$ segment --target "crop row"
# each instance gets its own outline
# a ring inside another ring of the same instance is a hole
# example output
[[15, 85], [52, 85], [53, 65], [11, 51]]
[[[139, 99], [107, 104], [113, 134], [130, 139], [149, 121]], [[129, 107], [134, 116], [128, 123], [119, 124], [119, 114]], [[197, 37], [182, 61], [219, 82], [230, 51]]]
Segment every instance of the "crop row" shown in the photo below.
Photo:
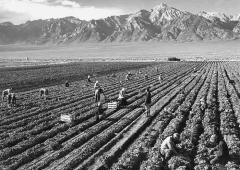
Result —
[[[36, 123], [41, 124], [41, 122], [44, 122], [46, 125], [46, 120], [51, 120], [55, 118], [55, 117], [59, 115], [60, 114], [56, 115], [55, 114], [52, 112], [46, 112], [48, 113], [44, 113], [44, 115], [40, 115], [38, 116], [36, 117], [37, 121], [36, 122], [31, 119], [30, 119], [32, 123], [28, 124], [27, 126], [23, 126], [23, 128], [18, 129], [18, 130], [14, 132], [18, 134], [20, 134], [18, 133], [27, 129], [29, 130], [31, 127], [35, 127], [36, 125]], [[76, 106], [74, 105], [66, 106], [64, 110], [64, 108], [60, 108], [55, 111], [59, 112], [61, 109], [61, 112], [64, 112], [65, 109], [68, 113], [70, 113], [72, 109], [73, 112], [74, 110], [78, 110], [78, 112], [79, 114], [80, 112], [82, 117], [84, 114], [81, 113], [83, 113], [86, 111], [91, 109], [95, 107], [95, 106], [96, 105], [92, 104], [92, 100], [89, 100], [90, 103], [91, 105], [86, 105], [87, 106], [86, 109], [82, 108], [82, 105], [78, 105]], [[111, 90], [109, 93], [107, 90], [107, 94], [115, 95], [118, 93], [116, 92], [112, 93]], [[22, 120], [24, 124], [28, 123], [24, 120]], [[46, 114], [47, 116], [48, 117], [41, 118], [41, 117], [45, 116]], [[52, 115], [55, 115], [54, 117], [50, 116]], [[39, 128], [39, 132], [41, 129], [42, 128]], [[12, 130], [12, 128], [14, 127], [10, 126]], [[111, 99], [111, 96], [108, 97]], [[71, 110], [67, 109], [70, 108], [71, 108]], [[86, 104], [86, 100], [85, 103]], [[92, 107], [88, 107], [90, 106]], [[39, 116], [40, 116], [41, 116], [40, 118]], [[53, 123], [52, 125], [54, 125]], [[34, 131], [36, 131], [35, 129]], [[134, 84], [133, 85], [134, 87]], [[79, 110], [80, 109], [82, 110]]]
[[[168, 105], [164, 104], [152, 106], [155, 108], [153, 109], [152, 110], [152, 114], [157, 116], [156, 118], [152, 116], [153, 122], [149, 126], [145, 132], [141, 132], [143, 133], [140, 138], [136, 139], [135, 141], [130, 147], [121, 157], [118, 162], [119, 163], [114, 166], [114, 168], [121, 169], [138, 169], [137, 165], [139, 165], [141, 160], [143, 159], [146, 151], [147, 146], [152, 145], [156, 139], [156, 135], [160, 132], [158, 132], [161, 128], [159, 127], [163, 126], [163, 122], [161, 122], [161, 119], [168, 118], [169, 120], [172, 116], [171, 117], [169, 113], [166, 117], [163, 113], [162, 115], [160, 111], [168, 106], [169, 110], [175, 110], [179, 104], [183, 101], [185, 97], [188, 93], [194, 86], [198, 80], [196, 77], [192, 82], [185, 87], [185, 92], [184, 94], [180, 93], [183, 91], [183, 87], [181, 85], [180, 89], [176, 95], [176, 96], [172, 101], [168, 103]], [[105, 164], [102, 163], [97, 165], [93, 165], [93, 167], [98, 168], [102, 166], [107, 166], [105, 165], [111, 166], [114, 159], [116, 159], [117, 153], [118, 155], [121, 149], [123, 153], [123, 148], [117, 149], [119, 148], [114, 147], [114, 148], [108, 151], [101, 156], [98, 160], [104, 160]], [[82, 169], [84, 166], [85, 170], [89, 164], [94, 163], [89, 160], [87, 163], [87, 161], [82, 165], [81, 165], [76, 169]], [[122, 144], [120, 140], [119, 144], [120, 143], [123, 145], [127, 145], [127, 140], [126, 142]], [[134, 129], [134, 131], [136, 131], [141, 128], [137, 128], [139, 129]], [[140, 145], [141, 146], [140, 148], [136, 147]], [[132, 132], [130, 132], [134, 134], [136, 133]], [[109, 155], [113, 155], [111, 156], [109, 158]], [[168, 122], [170, 121], [166, 121], [166, 123]], [[122, 139], [123, 141], [126, 139]]]
[[179, 133], [183, 130], [189, 114], [200, 90], [202, 88], [205, 81], [208, 75], [207, 71], [203, 76], [203, 77], [185, 99], [181, 106], [172, 114], [175, 115], [163, 131], [158, 137], [155, 144], [150, 150], [148, 156], [148, 160], [144, 161], [140, 168], [143, 169], [158, 169], [159, 167], [166, 168], [174, 169], [179, 166], [181, 166], [184, 162], [188, 167], [189, 165], [189, 158], [186, 154], [180, 157], [173, 157], [167, 162], [163, 161], [163, 159], [160, 152], [160, 146], [162, 142], [167, 136], [171, 135], [176, 132]]
[[[55, 157], [59, 155], [59, 154], [54, 153], [56, 154], [52, 155], [51, 154], [49, 155], [48, 153], [48, 157], [53, 159]], [[63, 151], [59, 151], [61, 154], [63, 152], [64, 154], [64, 150], [68, 150], [70, 148], [65, 145], [65, 148], [64, 146]], [[138, 106], [140, 101], [137, 100], [135, 103], [136, 106], [134, 107]], [[96, 132], [97, 132], [96, 129], [97, 131], [96, 127], [92, 127], [92, 129]], [[77, 142], [72, 141], [74, 142], [69, 144], [71, 147], [73, 144], [74, 143], [79, 143]], [[102, 124], [103, 127], [107, 127], [108, 126], [103, 126], [106, 124], [99, 123]], [[132, 110], [127, 110], [124, 112], [128, 112]], [[102, 126], [99, 127], [97, 124], [97, 128], [100, 128]], [[69, 142], [68, 140], [66, 144], [70, 143]], [[168, 91], [170, 90], [172, 89], [168, 89]], [[116, 113], [117, 115], [120, 113]], [[80, 138], [76, 138], [76, 140], [78, 139]], [[78, 135], [81, 136], [81, 135], [82, 134]], [[41, 162], [42, 161], [38, 162], [41, 163]]]
[[[77, 88], [72, 92], [70, 94], [68, 93], [61, 93], [62, 96], [61, 99], [62, 100], [65, 102], [67, 101], [66, 99], [64, 100], [64, 96], [67, 95], [68, 99], [68, 100], [71, 99], [69, 102], [64, 105], [71, 103], [75, 102], [74, 101], [73, 99], [76, 97], [77, 97], [84, 95], [83, 100], [85, 95], [86, 96], [92, 95], [93, 97], [93, 91], [91, 86], [91, 90], [88, 92], [84, 92], [84, 94], [83, 94], [82, 90], [79, 90], [79, 88]], [[113, 90], [114, 89], [119, 88], [119, 84], [118, 81], [113, 84], [113, 83], [110, 84]], [[29, 117], [29, 115], [25, 115], [27, 114], [25, 113], [29, 111], [25, 109], [24, 108], [24, 113], [21, 114], [25, 116], [25, 117], [20, 117], [17, 119], [22, 119], [26, 117], [27, 116]], [[57, 103], [56, 107], [53, 107], [52, 103], [50, 103], [51, 109], [60, 107], [61, 105], [59, 107], [59, 103]], [[15, 118], [14, 121], [20, 113], [18, 111], [18, 114], [13, 114], [11, 115]], [[11, 121], [10, 116], [6, 117], [5, 116], [5, 121], [8, 120], [7, 122]], [[47, 109], [45, 105], [44, 106], [43, 111], [46, 111], [48, 108]], [[128, 82], [130, 83], [125, 83], [125, 85], [131, 84], [134, 82]], [[1, 123], [2, 125], [6, 124], [3, 120]], [[109, 84], [105, 83], [106, 85], [107, 87], [108, 85]], [[32, 112], [32, 109], [30, 109], [30, 112]], [[170, 70], [170, 68], [169, 68], [166, 70]], [[141, 79], [139, 80], [137, 81], [139, 81], [143, 80]], [[46, 103], [45, 103], [43, 104], [48, 104]], [[178, 67], [175, 69], [176, 70]], [[104, 82], [106, 81], [102, 81]], [[38, 101], [37, 99], [36, 101]], [[60, 104], [62, 104], [61, 102]], [[104, 87], [104, 84], [103, 85]]]

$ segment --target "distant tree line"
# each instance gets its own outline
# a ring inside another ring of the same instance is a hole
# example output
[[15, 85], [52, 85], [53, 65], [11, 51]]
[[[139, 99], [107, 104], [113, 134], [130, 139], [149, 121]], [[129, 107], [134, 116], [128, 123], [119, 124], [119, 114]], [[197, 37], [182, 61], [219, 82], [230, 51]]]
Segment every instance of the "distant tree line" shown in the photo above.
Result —
[[168, 61], [181, 61], [179, 58], [175, 57], [170, 57], [169, 56]]

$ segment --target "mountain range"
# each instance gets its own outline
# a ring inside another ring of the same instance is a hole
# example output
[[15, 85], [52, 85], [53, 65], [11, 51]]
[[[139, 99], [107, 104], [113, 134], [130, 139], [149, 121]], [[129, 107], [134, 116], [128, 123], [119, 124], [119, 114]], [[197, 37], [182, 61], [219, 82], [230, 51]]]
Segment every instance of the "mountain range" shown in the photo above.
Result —
[[15, 25], [9, 22], [0, 23], [0, 44], [14, 44], [18, 43], [37, 44], [64, 44], [86, 42], [121, 42], [144, 41], [190, 41], [213, 40], [231, 40], [240, 38], [240, 16], [227, 16], [226, 14], [214, 12], [201, 12], [197, 14], [179, 10], [169, 6], [164, 3], [162, 3], [149, 11], [147, 10], [141, 10], [134, 14], [115, 16], [111, 16], [103, 19], [86, 21], [73, 17], [68, 17], [57, 19], [39, 20], [29, 21], [23, 24]]

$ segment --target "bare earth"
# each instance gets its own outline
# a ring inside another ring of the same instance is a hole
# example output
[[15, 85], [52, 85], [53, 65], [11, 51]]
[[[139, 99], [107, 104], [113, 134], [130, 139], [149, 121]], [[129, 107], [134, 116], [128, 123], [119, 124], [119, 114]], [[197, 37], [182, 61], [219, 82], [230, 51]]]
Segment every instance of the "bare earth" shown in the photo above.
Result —
[[155, 42], [133, 43], [89, 43], [79, 44], [60, 46], [38, 46], [20, 45], [16, 45], [0, 46], [0, 67], [19, 66], [61, 63], [79, 61], [118, 61], [129, 60], [133, 61], [146, 60], [166, 60], [168, 57], [173, 56], [178, 57], [184, 60], [240, 60], [240, 43], [239, 39], [234, 41], [212, 41], [208, 42], [204, 41], [200, 42], [187, 42], [183, 43], [177, 42]]

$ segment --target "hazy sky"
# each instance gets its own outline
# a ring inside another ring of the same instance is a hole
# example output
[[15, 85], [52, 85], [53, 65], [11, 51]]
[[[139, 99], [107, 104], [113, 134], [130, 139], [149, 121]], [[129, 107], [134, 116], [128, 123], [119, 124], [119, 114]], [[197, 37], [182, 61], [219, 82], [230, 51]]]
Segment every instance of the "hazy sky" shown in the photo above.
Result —
[[185, 10], [190, 12], [197, 13], [200, 11], [207, 11], [211, 12], [215, 11], [219, 12], [223, 12], [227, 14], [234, 14], [232, 15], [240, 14], [240, 0], [0, 0], [0, 23], [8, 21], [12, 22], [15, 24], [26, 22], [28, 20], [42, 19], [53, 18], [59, 18], [67, 16], [74, 16], [78, 18], [87, 20], [103, 18], [108, 16], [124, 14], [133, 13], [141, 9], [150, 9], [162, 2], [166, 3], [170, 6], [174, 7], [181, 10]]

